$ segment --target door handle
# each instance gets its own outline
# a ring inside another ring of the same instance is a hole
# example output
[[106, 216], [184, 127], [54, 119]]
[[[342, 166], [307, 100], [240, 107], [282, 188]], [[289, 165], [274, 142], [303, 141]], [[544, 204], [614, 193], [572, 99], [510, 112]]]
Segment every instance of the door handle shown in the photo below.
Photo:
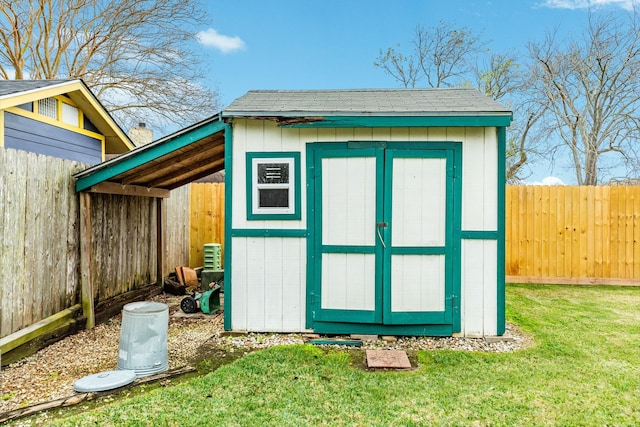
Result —
[[386, 245], [383, 238], [380, 230], [382, 229], [380, 228], [386, 227], [388, 226], [387, 222], [380, 222], [378, 223], [377, 224], [377, 234], [380, 241], [384, 249], [385, 247], [386, 249]]

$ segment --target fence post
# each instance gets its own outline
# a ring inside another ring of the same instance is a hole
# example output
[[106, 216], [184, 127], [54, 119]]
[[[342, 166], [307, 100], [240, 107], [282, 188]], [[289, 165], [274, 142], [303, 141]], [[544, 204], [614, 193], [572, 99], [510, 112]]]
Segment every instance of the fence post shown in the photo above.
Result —
[[163, 280], [165, 257], [165, 244], [166, 222], [166, 212], [165, 203], [163, 198], [156, 198], [156, 211], [157, 243], [157, 283], [159, 286], [163, 286]]
[[93, 276], [92, 271], [94, 266], [91, 241], [92, 237], [91, 208], [91, 195], [87, 192], [79, 192], [80, 204], [80, 256], [81, 278], [81, 283], [82, 293], [81, 291], [83, 313], [86, 318], [86, 328], [89, 329], [95, 327], [94, 295]]

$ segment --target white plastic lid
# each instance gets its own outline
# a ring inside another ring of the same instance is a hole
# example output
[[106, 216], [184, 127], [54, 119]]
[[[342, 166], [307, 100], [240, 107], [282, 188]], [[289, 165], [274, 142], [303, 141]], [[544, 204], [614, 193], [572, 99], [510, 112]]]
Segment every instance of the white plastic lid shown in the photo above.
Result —
[[113, 370], [91, 375], [82, 378], [74, 382], [73, 387], [76, 392], [93, 392], [104, 391], [122, 387], [129, 384], [135, 380], [136, 376], [136, 372], [133, 370]]

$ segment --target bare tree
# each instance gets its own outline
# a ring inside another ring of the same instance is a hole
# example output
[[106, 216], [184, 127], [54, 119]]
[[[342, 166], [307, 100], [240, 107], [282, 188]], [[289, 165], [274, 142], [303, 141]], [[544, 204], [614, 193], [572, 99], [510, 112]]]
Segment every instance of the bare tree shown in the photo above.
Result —
[[638, 169], [640, 126], [640, 32], [637, 13], [633, 12], [624, 19], [615, 18], [610, 15], [597, 19], [590, 15], [588, 26], [582, 38], [575, 38], [561, 44], [552, 32], [542, 43], [529, 43], [529, 50], [532, 61], [532, 83], [537, 102], [548, 107], [544, 117], [549, 141], [559, 141], [549, 147], [550, 156], [558, 156], [568, 152], [579, 185], [595, 185], [609, 174], [608, 168], [625, 165], [629, 173]]
[[200, 84], [203, 77], [199, 56], [190, 51], [189, 45], [194, 39], [197, 26], [205, 21], [205, 13], [199, 8], [197, 0], [0, 0], [0, 77], [7, 79], [24, 79], [82, 78], [106, 107], [126, 127], [140, 120], [159, 127], [171, 123], [180, 125], [197, 121], [217, 110], [217, 94]]
[[506, 178], [508, 182], [516, 184], [522, 182], [527, 176], [527, 166], [531, 160], [539, 156], [540, 136], [540, 123], [546, 108], [544, 104], [531, 102], [529, 90], [530, 86], [528, 73], [522, 71], [515, 54], [492, 53], [486, 60], [479, 63], [474, 70], [476, 77], [476, 87], [489, 97], [511, 108], [514, 113], [514, 120], [509, 129], [506, 150]]
[[474, 78], [476, 88], [491, 98], [511, 107], [515, 113], [513, 125], [510, 127], [506, 150], [506, 177], [509, 182], [518, 182], [525, 178], [526, 165], [537, 152], [534, 144], [536, 133], [532, 132], [539, 122], [543, 110], [540, 105], [527, 102], [523, 94], [529, 89], [515, 55], [511, 54], [491, 54], [485, 48], [486, 42], [466, 28], [457, 29], [453, 23], [440, 22], [438, 27], [428, 29], [418, 26], [410, 43], [411, 47], [408, 52], [403, 53], [399, 45], [381, 52], [373, 65], [382, 69], [395, 80], [406, 88], [413, 88], [421, 84], [433, 88], [454, 86], [473, 86]]
[[467, 28], [456, 28], [455, 24], [442, 21], [437, 27], [426, 28], [418, 26], [410, 43], [411, 47], [407, 53], [402, 53], [398, 44], [396, 48], [391, 47], [385, 51], [381, 51], [374, 65], [382, 69], [406, 88], [412, 88], [422, 81], [426, 81], [426, 86], [434, 88], [452, 86], [458, 84], [472, 71], [475, 58], [482, 50], [486, 44], [480, 37]]

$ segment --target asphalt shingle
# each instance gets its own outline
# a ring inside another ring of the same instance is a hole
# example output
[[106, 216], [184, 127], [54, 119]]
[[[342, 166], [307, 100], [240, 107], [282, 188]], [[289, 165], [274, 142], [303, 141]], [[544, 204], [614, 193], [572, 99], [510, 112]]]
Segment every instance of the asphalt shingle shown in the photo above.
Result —
[[54, 79], [50, 80], [0, 80], [0, 97], [25, 92], [72, 81], [71, 79]]
[[446, 89], [373, 89], [351, 90], [274, 90], [250, 91], [236, 100], [223, 111], [223, 115], [231, 117], [236, 116], [252, 116], [281, 115], [285, 116], [336, 115], [409, 115], [416, 116], [457, 114], [480, 115], [510, 115], [510, 111], [474, 89], [456, 88]]

